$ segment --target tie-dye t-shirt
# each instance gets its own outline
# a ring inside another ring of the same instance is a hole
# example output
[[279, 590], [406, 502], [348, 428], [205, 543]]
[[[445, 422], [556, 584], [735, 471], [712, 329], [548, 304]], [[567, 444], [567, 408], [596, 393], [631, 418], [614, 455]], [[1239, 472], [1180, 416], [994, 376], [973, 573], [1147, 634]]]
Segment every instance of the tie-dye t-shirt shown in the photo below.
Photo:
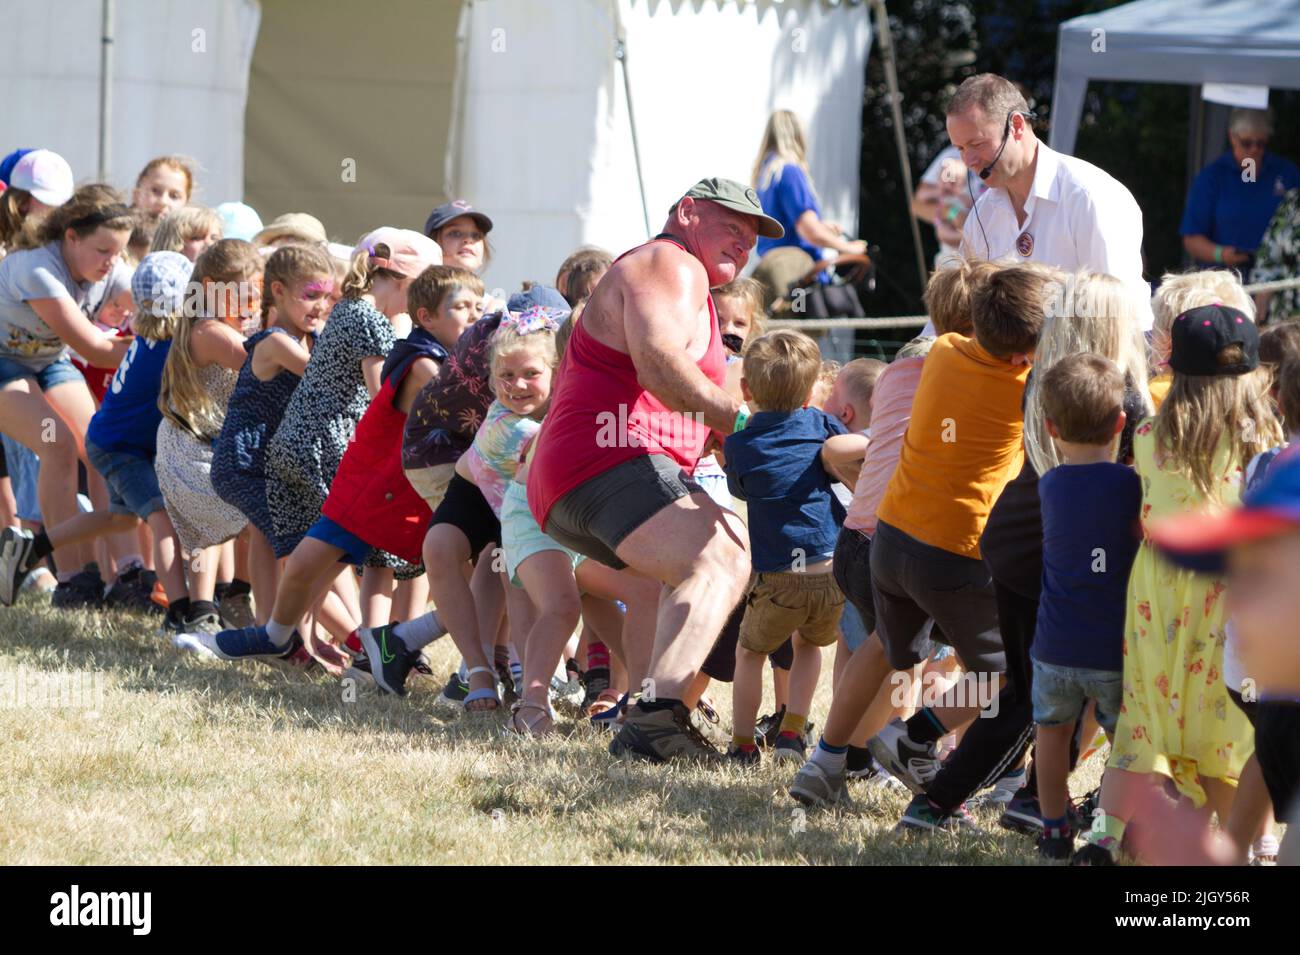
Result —
[[483, 423], [464, 457], [476, 484], [496, 515], [500, 517], [504, 493], [518, 470], [522, 449], [537, 433], [541, 426], [540, 422], [510, 411], [499, 401], [494, 401], [489, 408]]

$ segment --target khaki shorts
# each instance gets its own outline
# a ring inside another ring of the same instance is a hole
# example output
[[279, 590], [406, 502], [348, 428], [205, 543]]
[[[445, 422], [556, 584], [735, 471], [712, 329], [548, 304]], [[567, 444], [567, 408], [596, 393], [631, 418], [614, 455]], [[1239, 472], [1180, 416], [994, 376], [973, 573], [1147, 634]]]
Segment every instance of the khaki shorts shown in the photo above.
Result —
[[746, 607], [740, 630], [739, 645], [754, 652], [766, 654], [778, 649], [796, 629], [803, 639], [816, 646], [827, 646], [836, 642], [845, 599], [831, 573], [765, 572], [757, 574], [746, 599]]
[[404, 473], [409, 483], [424, 500], [432, 511], [436, 511], [445, 496], [450, 481], [455, 472], [455, 463], [416, 469], [405, 469]]

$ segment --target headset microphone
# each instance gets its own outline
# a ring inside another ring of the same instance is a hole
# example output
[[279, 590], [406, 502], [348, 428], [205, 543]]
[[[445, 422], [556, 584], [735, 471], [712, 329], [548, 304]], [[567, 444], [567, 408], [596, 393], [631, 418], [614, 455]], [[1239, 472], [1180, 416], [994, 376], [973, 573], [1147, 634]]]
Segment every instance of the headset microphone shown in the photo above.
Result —
[[[1004, 127], [1004, 132], [1000, 146], [992, 161], [981, 169], [978, 174], [981, 180], [987, 180], [996, 164], [1000, 158], [1004, 150], [1008, 140], [1010, 128], [1010, 121], [1016, 110], [1008, 113]], [[1027, 119], [1031, 120], [1036, 118], [1036, 114], [1031, 111], [1023, 113]]]

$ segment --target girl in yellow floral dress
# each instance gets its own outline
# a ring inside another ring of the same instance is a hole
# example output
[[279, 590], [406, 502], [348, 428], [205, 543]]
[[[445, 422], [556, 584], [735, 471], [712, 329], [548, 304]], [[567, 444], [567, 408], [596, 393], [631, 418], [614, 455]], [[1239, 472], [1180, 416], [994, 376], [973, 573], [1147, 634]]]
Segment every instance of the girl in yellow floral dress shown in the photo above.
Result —
[[1139, 790], [1170, 781], [1180, 797], [1226, 821], [1240, 771], [1253, 750], [1253, 733], [1246, 716], [1229, 699], [1223, 677], [1225, 586], [1220, 578], [1179, 569], [1157, 554], [1145, 536], [1148, 523], [1180, 512], [1237, 505], [1245, 464], [1257, 453], [1281, 442], [1282, 434], [1267, 397], [1269, 373], [1258, 364], [1258, 334], [1249, 316], [1229, 306], [1210, 305], [1185, 311], [1173, 322], [1171, 364], [1175, 377], [1158, 414], [1139, 423], [1134, 440], [1135, 466], [1143, 483], [1142, 540], [1130, 577], [1123, 649], [1123, 702], [1101, 792], [1101, 809], [1074, 864], [1113, 864]]

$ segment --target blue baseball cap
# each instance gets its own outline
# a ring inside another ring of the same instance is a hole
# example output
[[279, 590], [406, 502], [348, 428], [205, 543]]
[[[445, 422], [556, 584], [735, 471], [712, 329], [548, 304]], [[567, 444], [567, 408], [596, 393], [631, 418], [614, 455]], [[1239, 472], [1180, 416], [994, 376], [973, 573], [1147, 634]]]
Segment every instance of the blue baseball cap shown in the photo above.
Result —
[[1227, 552], [1234, 546], [1294, 531], [1300, 531], [1300, 444], [1277, 454], [1258, 485], [1244, 496], [1241, 506], [1220, 514], [1184, 514], [1153, 524], [1149, 530], [1150, 541], [1170, 560], [1182, 567], [1205, 573], [1221, 573], [1225, 570]]
[[27, 148], [21, 148], [13, 151], [0, 160], [0, 182], [3, 182], [6, 187], [10, 185], [10, 179], [14, 168], [19, 160], [25, 155], [36, 150]]
[[215, 210], [223, 223], [223, 237], [229, 239], [240, 239], [250, 242], [264, 227], [261, 218], [253, 208], [241, 202], [232, 201], [221, 203]]
[[552, 287], [534, 283], [528, 290], [517, 292], [511, 295], [507, 303], [507, 311], [514, 313], [522, 313], [531, 308], [538, 307], [561, 310], [567, 313], [570, 309], [568, 303], [558, 291]]

